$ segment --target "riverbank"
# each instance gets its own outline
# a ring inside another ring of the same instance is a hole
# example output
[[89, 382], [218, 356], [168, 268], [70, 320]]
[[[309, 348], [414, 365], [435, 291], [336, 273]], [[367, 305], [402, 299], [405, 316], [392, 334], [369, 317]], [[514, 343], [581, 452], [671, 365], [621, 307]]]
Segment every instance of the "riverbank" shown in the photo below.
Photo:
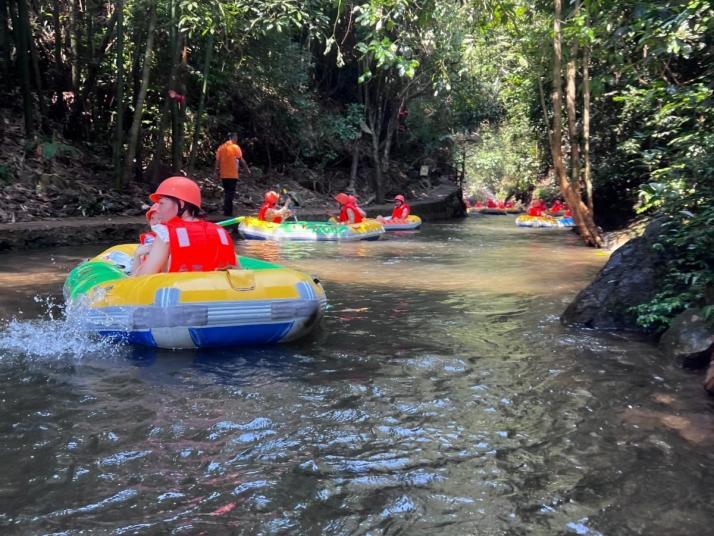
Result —
[[[146, 221], [143, 216], [94, 216], [96, 217], [51, 219], [0, 224], [0, 252], [61, 246], [81, 245], [112, 242], [135, 241], [137, 236], [146, 227]], [[425, 221], [431, 221], [462, 217], [464, 213], [460, 190], [452, 184], [441, 184], [429, 193], [409, 201], [415, 214], [419, 215]], [[322, 206], [311, 206], [303, 210], [297, 209], [299, 218], [305, 220], [327, 220], [329, 210], [334, 212], [336, 208], [334, 203], [328, 205], [326, 200]], [[393, 204], [383, 205], [369, 205], [364, 207], [369, 217], [390, 214]], [[236, 216], [254, 214], [257, 210], [239, 205]], [[209, 221], [219, 221], [226, 218], [215, 212], [208, 215]]]

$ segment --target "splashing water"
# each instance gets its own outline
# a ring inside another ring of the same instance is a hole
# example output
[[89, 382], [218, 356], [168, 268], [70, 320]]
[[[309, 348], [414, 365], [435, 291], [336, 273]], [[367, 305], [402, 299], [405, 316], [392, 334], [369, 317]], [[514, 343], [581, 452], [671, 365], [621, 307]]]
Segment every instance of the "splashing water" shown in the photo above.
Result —
[[95, 353], [112, 354], [117, 353], [118, 345], [114, 342], [101, 338], [85, 329], [84, 308], [59, 304], [51, 297], [34, 296], [34, 301], [42, 306], [44, 311], [41, 317], [33, 320], [24, 320], [14, 317], [0, 326], [0, 360], [20, 356], [34, 358], [54, 359], [73, 358], [78, 359]]

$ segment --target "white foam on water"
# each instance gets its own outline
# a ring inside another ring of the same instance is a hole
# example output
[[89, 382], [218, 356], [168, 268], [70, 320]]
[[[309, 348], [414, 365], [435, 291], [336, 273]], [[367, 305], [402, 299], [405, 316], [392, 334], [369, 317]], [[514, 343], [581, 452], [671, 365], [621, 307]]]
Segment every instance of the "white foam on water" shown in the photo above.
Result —
[[47, 360], [73, 358], [77, 359], [98, 354], [106, 356], [115, 354], [120, 346], [115, 342], [102, 338], [86, 329], [83, 308], [77, 307], [68, 307], [54, 302], [53, 298], [36, 296], [33, 300], [43, 306], [44, 314], [39, 318], [28, 320], [13, 318], [0, 325], [0, 361], [10, 358], [25, 357]]

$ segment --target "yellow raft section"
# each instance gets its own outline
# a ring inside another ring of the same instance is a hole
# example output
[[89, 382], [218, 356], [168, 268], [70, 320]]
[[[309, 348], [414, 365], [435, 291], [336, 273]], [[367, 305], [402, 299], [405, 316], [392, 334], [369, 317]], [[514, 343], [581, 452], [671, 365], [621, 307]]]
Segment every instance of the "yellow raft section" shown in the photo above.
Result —
[[[309, 275], [275, 264], [247, 257], [238, 257], [242, 268], [207, 272], [182, 272], [130, 277], [118, 272], [133, 256], [138, 244], [125, 244], [112, 247], [72, 271], [65, 285], [65, 296], [88, 308], [90, 329], [103, 335], [122, 338], [130, 342], [166, 348], [188, 348], [282, 342], [302, 337], [317, 324], [326, 307], [326, 297], [321, 284]], [[101, 273], [104, 262], [118, 277]]]

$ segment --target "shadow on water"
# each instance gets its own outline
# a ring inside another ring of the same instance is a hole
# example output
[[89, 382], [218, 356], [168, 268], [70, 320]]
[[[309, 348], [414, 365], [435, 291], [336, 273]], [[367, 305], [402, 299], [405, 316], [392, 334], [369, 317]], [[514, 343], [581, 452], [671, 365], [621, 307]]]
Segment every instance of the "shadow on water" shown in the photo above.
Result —
[[[32, 253], [26, 261], [49, 282], [41, 287], [8, 269], [17, 259], [0, 259], [0, 282], [12, 281], [13, 288], [0, 287], [0, 295], [26, 310], [24, 317], [0, 330], [0, 526], [9, 532], [36, 533], [92, 531], [115, 534], [203, 533], [232, 534], [582, 534], [706, 534], [714, 509], [711, 492], [714, 433], [712, 405], [701, 395], [692, 376], [667, 362], [649, 343], [631, 337], [563, 328], [557, 316], [603, 264], [605, 256], [581, 246], [570, 233], [516, 229], [510, 217], [427, 225], [419, 232], [369, 243], [317, 244], [238, 243], [240, 253], [277, 261], [318, 276], [325, 286], [330, 306], [319, 330], [304, 341], [273, 347], [174, 352], [124, 346], [105, 346], [60, 321], [37, 318], [44, 306], [31, 300], [36, 293], [55, 295], [71, 262], [93, 252], [65, 251], [66, 267], [47, 264], [48, 253]], [[3, 315], [18, 313], [4, 304]]]

